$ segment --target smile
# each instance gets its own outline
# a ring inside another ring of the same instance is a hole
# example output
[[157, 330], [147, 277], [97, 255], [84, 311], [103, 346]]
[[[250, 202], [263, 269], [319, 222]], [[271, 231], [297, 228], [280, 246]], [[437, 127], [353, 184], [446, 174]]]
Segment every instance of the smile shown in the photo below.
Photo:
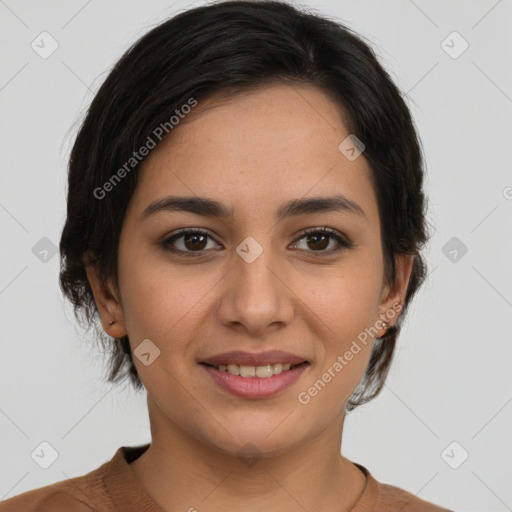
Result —
[[211, 365], [220, 372], [226, 372], [232, 375], [239, 376], [246, 378], [248, 377], [269, 378], [274, 375], [278, 375], [285, 371], [295, 368], [299, 364], [292, 365], [289, 363], [281, 364], [283, 363], [275, 363], [259, 366], [250, 366], [234, 364], [229, 364]]
[[226, 391], [232, 395], [248, 399], [259, 399], [271, 397], [289, 388], [298, 381], [303, 373], [307, 370], [310, 365], [308, 361], [302, 361], [304, 362], [293, 365], [289, 363], [279, 363], [256, 366], [249, 366], [233, 364], [225, 365], [226, 364], [213, 365], [202, 363], [200, 365], [209, 375], [212, 380], [220, 390]]

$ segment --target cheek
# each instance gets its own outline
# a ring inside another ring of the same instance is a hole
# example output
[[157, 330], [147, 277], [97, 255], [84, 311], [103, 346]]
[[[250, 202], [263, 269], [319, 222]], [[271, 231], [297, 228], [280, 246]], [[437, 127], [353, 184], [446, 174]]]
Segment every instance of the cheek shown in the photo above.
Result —
[[357, 336], [360, 332], [374, 323], [378, 317], [378, 308], [381, 279], [379, 272], [379, 265], [372, 261], [364, 254], [351, 259], [351, 261], [332, 269], [331, 273], [315, 276], [308, 275], [303, 282], [303, 299], [310, 309], [316, 314], [335, 341], [337, 348], [341, 348], [347, 340]]
[[198, 277], [197, 271], [181, 272], [172, 267], [154, 261], [150, 262], [149, 258], [137, 257], [132, 253], [132, 258], [120, 262], [119, 269], [125, 323], [132, 351], [137, 355], [136, 349], [143, 340], [149, 339], [159, 350], [158, 359], [148, 367], [134, 357], [134, 363], [141, 379], [148, 390], [162, 382], [168, 382], [171, 387], [174, 381], [168, 376], [168, 372], [178, 379], [186, 378], [189, 365], [194, 364], [194, 354], [190, 352], [190, 340], [193, 340], [198, 327], [204, 323], [206, 301], [204, 295], [219, 281], [201, 273]]
[[379, 272], [379, 262], [373, 261], [371, 256], [361, 255], [357, 258], [351, 259], [351, 263], [335, 269], [328, 280], [308, 280], [307, 295], [309, 301], [308, 306], [322, 322], [323, 332], [318, 334], [325, 339], [323, 346], [325, 351], [308, 383], [305, 399], [319, 397], [315, 401], [318, 407], [329, 407], [328, 404], [337, 403], [342, 408], [344, 403], [350, 396], [362, 377], [368, 364], [374, 340], [370, 329], [378, 319], [378, 308], [381, 279]]
[[122, 284], [121, 289], [124, 315], [129, 336], [154, 338], [159, 340], [165, 332], [169, 332], [180, 319], [192, 311], [198, 300], [197, 296], [199, 292], [197, 278], [191, 279], [178, 272], [169, 265], [163, 265], [160, 259], [150, 258], [134, 249], [126, 247], [123, 254], [130, 254], [130, 258], [119, 258], [119, 279]]

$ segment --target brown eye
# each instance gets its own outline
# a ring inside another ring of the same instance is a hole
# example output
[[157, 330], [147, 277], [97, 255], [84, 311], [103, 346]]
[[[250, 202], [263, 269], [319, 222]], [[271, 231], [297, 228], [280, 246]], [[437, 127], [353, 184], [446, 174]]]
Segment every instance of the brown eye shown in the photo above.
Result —
[[185, 247], [189, 250], [200, 250], [204, 249], [206, 245], [206, 241], [207, 237], [205, 235], [199, 234], [193, 233], [195, 234], [190, 234], [182, 235]]
[[[185, 256], [200, 256], [214, 249], [220, 248], [222, 246], [215, 245], [208, 247], [209, 240], [215, 241], [209, 233], [201, 230], [183, 229], [164, 240], [161, 244], [165, 251]], [[302, 235], [299, 240], [305, 240], [305, 248], [298, 248], [311, 253], [316, 253], [328, 255], [339, 251], [344, 248], [354, 247], [352, 243], [345, 239], [336, 231], [329, 228], [318, 228], [311, 229]], [[334, 247], [328, 248], [333, 240], [335, 242]], [[299, 242], [295, 242], [296, 248]]]
[[326, 248], [329, 244], [330, 239], [333, 238], [329, 235], [327, 235], [323, 234], [313, 234], [307, 235], [307, 240], [308, 244], [313, 244], [308, 247], [317, 250], [322, 250]]
[[182, 254], [186, 256], [193, 256], [200, 255], [208, 249], [208, 240], [214, 240], [206, 231], [185, 229], [165, 239], [162, 243], [163, 248], [168, 251]]
[[[306, 252], [317, 252], [329, 254], [333, 252], [337, 252], [341, 248], [349, 248], [353, 246], [353, 244], [343, 238], [337, 231], [327, 228], [317, 228], [304, 233], [299, 240], [306, 240]], [[326, 250], [333, 239], [338, 244], [338, 248], [334, 247], [334, 249]]]

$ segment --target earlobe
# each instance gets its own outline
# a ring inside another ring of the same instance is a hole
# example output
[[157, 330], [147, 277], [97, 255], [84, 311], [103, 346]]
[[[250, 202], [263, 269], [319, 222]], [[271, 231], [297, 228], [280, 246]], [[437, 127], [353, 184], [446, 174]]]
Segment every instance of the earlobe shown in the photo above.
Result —
[[99, 273], [97, 266], [87, 263], [85, 267], [89, 283], [91, 287], [96, 305], [98, 310], [103, 328], [106, 333], [112, 337], [117, 338], [121, 338], [127, 334], [121, 305], [114, 292], [112, 284], [104, 282]]

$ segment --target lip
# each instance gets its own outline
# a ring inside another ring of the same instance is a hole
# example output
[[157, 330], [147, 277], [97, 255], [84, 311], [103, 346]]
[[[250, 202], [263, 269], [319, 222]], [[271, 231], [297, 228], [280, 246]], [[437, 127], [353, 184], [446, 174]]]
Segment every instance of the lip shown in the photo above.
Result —
[[[242, 377], [218, 370], [212, 366], [208, 366], [203, 363], [200, 365], [212, 378], [215, 383], [222, 389], [236, 396], [251, 399], [258, 399], [271, 397], [279, 393], [292, 386], [300, 377], [308, 367], [309, 363], [302, 360], [304, 364], [300, 364], [295, 367], [273, 376], [265, 378], [253, 377]], [[273, 362], [278, 362], [274, 358]], [[263, 365], [263, 363], [257, 365]]]
[[[279, 350], [270, 350], [258, 353], [254, 353], [243, 351], [232, 351], [218, 354], [200, 361], [200, 363], [218, 366], [220, 364], [234, 364], [248, 366], [262, 366], [275, 363], [279, 363], [283, 364], [288, 363], [292, 365], [308, 362], [306, 358], [295, 354]], [[269, 377], [270, 379], [274, 377]]]

